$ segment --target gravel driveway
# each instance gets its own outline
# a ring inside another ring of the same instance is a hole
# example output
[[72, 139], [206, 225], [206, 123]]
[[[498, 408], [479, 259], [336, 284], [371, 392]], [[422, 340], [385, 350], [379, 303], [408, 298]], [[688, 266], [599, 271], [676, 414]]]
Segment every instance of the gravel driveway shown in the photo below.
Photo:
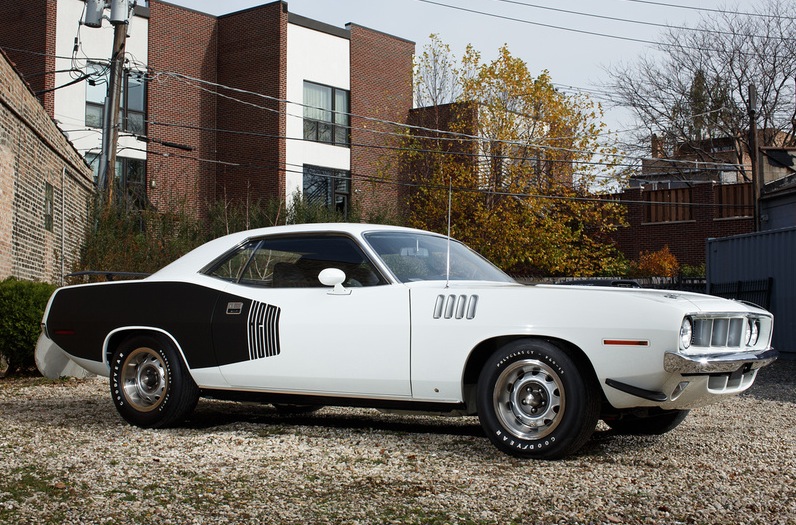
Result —
[[614, 436], [602, 426], [579, 455], [557, 462], [521, 461], [498, 452], [483, 435], [476, 419], [384, 415], [372, 410], [327, 408], [309, 416], [281, 416], [269, 406], [202, 400], [190, 422], [181, 428], [155, 431], [128, 427], [115, 412], [103, 378], [54, 382], [41, 379], [0, 379], [0, 523], [142, 523], [163, 524], [218, 523], [507, 524], [674, 523], [695, 524], [796, 524], [796, 362], [779, 361], [762, 371], [749, 393], [693, 412], [675, 431], [659, 438]]

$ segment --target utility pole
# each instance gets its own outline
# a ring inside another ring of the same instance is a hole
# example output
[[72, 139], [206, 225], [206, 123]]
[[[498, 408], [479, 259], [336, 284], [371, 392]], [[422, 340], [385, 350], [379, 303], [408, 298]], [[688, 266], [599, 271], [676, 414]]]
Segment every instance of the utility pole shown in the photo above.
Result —
[[749, 107], [748, 111], [749, 121], [749, 136], [748, 138], [753, 188], [754, 208], [754, 219], [755, 231], [760, 231], [761, 227], [761, 208], [760, 203], [763, 173], [758, 162], [758, 158], [760, 154], [758, 142], [758, 135], [756, 122], [757, 102], [756, 86], [752, 84], [748, 86]]
[[114, 28], [114, 38], [110, 64], [111, 66], [107, 92], [104, 104], [102, 135], [102, 146], [99, 165], [98, 182], [98, 189], [108, 202], [112, 202], [115, 177], [116, 154], [119, 132], [119, 119], [121, 96], [121, 91], [123, 83], [124, 61], [127, 32], [130, 12], [135, 7], [135, 0], [88, 0], [84, 24], [89, 27], [101, 28], [105, 8], [110, 7], [110, 15], [108, 19]]

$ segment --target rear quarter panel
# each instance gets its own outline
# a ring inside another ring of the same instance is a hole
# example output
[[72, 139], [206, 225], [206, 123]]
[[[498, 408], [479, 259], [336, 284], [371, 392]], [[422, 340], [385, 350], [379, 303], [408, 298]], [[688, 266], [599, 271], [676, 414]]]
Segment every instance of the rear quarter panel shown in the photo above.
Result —
[[112, 332], [129, 327], [151, 327], [168, 333], [175, 339], [182, 350], [189, 368], [213, 367], [217, 365], [212, 345], [210, 320], [219, 291], [194, 284], [175, 282], [126, 281], [66, 287], [57, 290], [51, 300], [45, 323], [47, 332], [52, 340], [70, 355], [83, 360], [106, 362], [105, 341]]

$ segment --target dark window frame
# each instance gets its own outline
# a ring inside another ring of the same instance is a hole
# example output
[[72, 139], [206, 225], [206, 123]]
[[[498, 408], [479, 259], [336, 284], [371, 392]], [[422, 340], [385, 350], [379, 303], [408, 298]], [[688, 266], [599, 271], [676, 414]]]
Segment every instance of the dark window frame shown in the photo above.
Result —
[[46, 231], [53, 232], [54, 230], [54, 186], [48, 182], [45, 182], [44, 201], [44, 227]]
[[[325, 204], [329, 209], [333, 209], [340, 213], [343, 218], [347, 220], [349, 215], [351, 195], [351, 174], [349, 170], [345, 170], [305, 164], [303, 168], [303, 176], [302, 187], [304, 200], [310, 204]], [[320, 195], [318, 191], [311, 191], [312, 187], [308, 185], [310, 176], [317, 180], [324, 179], [327, 184], [323, 197], [324, 203], [320, 201]]]
[[[121, 157], [117, 156], [115, 170], [114, 193], [119, 199], [123, 196], [131, 202], [139, 209], [143, 209], [146, 205], [148, 199], [147, 192], [147, 160], [129, 157]], [[97, 185], [100, 154], [94, 154], [93, 158], [87, 159], [92, 169], [95, 184]], [[139, 173], [140, 177], [131, 181], [131, 174]], [[139, 169], [135, 169], [137, 165]]]
[[[304, 98], [303, 135], [305, 140], [350, 148], [351, 144], [350, 137], [350, 91], [335, 87], [304, 80]], [[306, 86], [312, 86], [329, 91], [331, 104], [330, 108], [316, 107], [308, 103], [306, 96]], [[314, 118], [309, 114], [319, 109], [330, 114], [331, 120]], [[338, 108], [338, 95], [344, 95], [346, 108]]]
[[[144, 136], [147, 132], [147, 107], [148, 85], [143, 71], [124, 68], [123, 83], [121, 94], [119, 119], [122, 131]], [[85, 105], [84, 121], [86, 126], [91, 127], [101, 128], [104, 117], [104, 97], [102, 102], [90, 100], [87, 90]], [[131, 78], [140, 80], [140, 84], [143, 91], [141, 101], [143, 110], [130, 109], [130, 90]], [[108, 68], [97, 63], [91, 61], [87, 67], [93, 68], [97, 75], [92, 77], [93, 81], [101, 80], [107, 85], [109, 72]], [[90, 113], [94, 115], [98, 115], [99, 125], [94, 125], [93, 119], [88, 118]], [[129, 124], [133, 118], [140, 121], [140, 125], [134, 127]]]

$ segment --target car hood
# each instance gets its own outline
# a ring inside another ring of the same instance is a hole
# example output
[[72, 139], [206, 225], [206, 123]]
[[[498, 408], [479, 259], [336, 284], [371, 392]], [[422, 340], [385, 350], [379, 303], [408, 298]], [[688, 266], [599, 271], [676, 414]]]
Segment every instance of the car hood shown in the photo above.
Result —
[[624, 299], [630, 302], [640, 301], [658, 303], [675, 307], [680, 310], [689, 311], [693, 313], [710, 312], [746, 312], [765, 313], [765, 309], [752, 304], [704, 294], [673, 290], [660, 290], [640, 288], [620, 288], [570, 285], [566, 286], [541, 284], [533, 285], [525, 285], [510, 283], [464, 281], [453, 281], [446, 283], [442, 281], [427, 281], [406, 284], [411, 288], [441, 288], [455, 293], [467, 290], [474, 292], [478, 290], [504, 290], [509, 294], [533, 295], [540, 294], [549, 297], [557, 297], [571, 304], [581, 298], [599, 302], [604, 298], [609, 304]]
[[[603, 288], [591, 286], [566, 286], [585, 293], [622, 294], [668, 304], [691, 304], [694, 313], [705, 312], [728, 312], [765, 311], [760, 307], [752, 304], [705, 294], [673, 290], [662, 290], [639, 288]], [[559, 288], [559, 285], [536, 285], [548, 289]]]

